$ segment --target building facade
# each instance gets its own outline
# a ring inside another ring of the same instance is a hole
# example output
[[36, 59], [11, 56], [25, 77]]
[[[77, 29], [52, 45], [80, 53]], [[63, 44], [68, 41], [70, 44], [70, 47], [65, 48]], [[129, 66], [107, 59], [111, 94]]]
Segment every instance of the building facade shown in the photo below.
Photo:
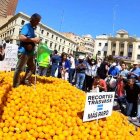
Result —
[[86, 54], [86, 55], [90, 55], [93, 56], [94, 50], [94, 40], [91, 35], [85, 35], [81, 37], [73, 33], [69, 32], [70, 33], [64, 33], [62, 34], [76, 42], [77, 44], [77, 50], [78, 52], [82, 52]]
[[124, 30], [119, 30], [118, 32], [117, 30], [116, 36], [102, 35], [96, 37], [95, 42], [95, 46], [96, 50], [95, 52], [98, 56], [99, 57], [103, 58], [110, 55], [117, 57], [121, 57], [127, 61], [140, 61], [140, 39], [135, 37], [129, 36], [128, 32]]
[[[73, 53], [73, 51], [76, 51], [76, 43], [72, 40], [66, 37], [60, 33], [45, 25], [41, 23], [37, 26], [37, 28], [35, 32], [37, 36], [41, 38], [42, 42], [47, 43], [49, 48], [52, 50], [56, 49], [60, 53], [64, 52], [69, 53]], [[18, 14], [11, 18], [7, 23], [0, 27], [0, 36], [1, 40], [6, 40], [4, 41], [9, 42], [15, 44], [19, 44], [19, 33], [23, 25], [29, 22], [30, 21], [30, 17], [27, 15], [23, 13], [18, 13]]]

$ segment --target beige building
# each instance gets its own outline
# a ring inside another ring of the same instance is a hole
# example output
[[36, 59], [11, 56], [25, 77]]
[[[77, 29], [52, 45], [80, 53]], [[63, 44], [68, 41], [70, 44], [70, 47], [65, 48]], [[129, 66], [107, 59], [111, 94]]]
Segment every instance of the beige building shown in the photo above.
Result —
[[[46, 42], [47, 43], [49, 48], [53, 50], [56, 49], [57, 49], [59, 53], [65, 52], [68, 53], [74, 53], [72, 52], [76, 51], [76, 46], [77, 44], [72, 40], [66, 37], [60, 33], [51, 28], [47, 26], [42, 23], [40, 23], [37, 27], [36, 32], [35, 30], [36, 35], [40, 37], [42, 40], [42, 42]], [[15, 44], [19, 44], [19, 33], [23, 25], [29, 22], [30, 21], [30, 17], [27, 15], [23, 13], [18, 13], [18, 14], [14, 16], [10, 19], [9, 19], [7, 23], [0, 27], [0, 39], [5, 41], [8, 42]]]
[[19, 0], [0, 0], [0, 26], [1, 26], [7, 22], [15, 13], [16, 8], [18, 1]]
[[127, 61], [140, 61], [140, 39], [135, 37], [129, 36], [128, 32], [124, 30], [119, 30], [118, 32], [117, 30], [116, 36], [101, 35], [96, 37], [95, 42], [95, 54], [98, 54], [98, 57], [104, 58], [107, 54], [108, 57], [110, 55], [118, 57], [117, 56], [124, 58]]
[[93, 56], [94, 50], [94, 40], [91, 35], [85, 35], [81, 37], [73, 33], [69, 32], [70, 33], [62, 33], [62, 34], [71, 39], [77, 43], [77, 50], [78, 52], [82, 52], [86, 54], [86, 55], [90, 55]]

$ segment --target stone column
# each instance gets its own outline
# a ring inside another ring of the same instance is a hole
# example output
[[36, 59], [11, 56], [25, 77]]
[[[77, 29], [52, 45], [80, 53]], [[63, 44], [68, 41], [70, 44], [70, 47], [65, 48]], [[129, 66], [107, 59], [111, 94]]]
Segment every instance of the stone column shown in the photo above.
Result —
[[110, 55], [112, 55], [112, 50], [111, 41], [109, 40], [108, 42], [107, 53], [108, 57]]
[[126, 40], [124, 43], [124, 51], [123, 56], [128, 56], [128, 42]]
[[116, 47], [115, 52], [115, 56], [119, 56], [119, 52], [120, 46], [119, 47], [120, 42], [118, 41], [116, 41]]
[[137, 42], [133, 42], [133, 46], [132, 55], [132, 60], [135, 60], [133, 61], [137, 60], [137, 53], [136, 50], [137, 52], [136, 46], [137, 48], [136, 43]]

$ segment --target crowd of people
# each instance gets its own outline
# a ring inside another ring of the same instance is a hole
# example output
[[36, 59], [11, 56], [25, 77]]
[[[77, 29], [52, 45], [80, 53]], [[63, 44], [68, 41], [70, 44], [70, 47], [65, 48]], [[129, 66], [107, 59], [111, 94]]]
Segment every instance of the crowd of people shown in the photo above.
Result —
[[[137, 62], [133, 62], [133, 64], [129, 66], [126, 63], [122, 62], [121, 63], [117, 61], [112, 63], [105, 59], [103, 61], [100, 59], [96, 60], [90, 57], [84, 57], [84, 55], [80, 55], [77, 59], [71, 54], [67, 54], [63, 52], [60, 56], [57, 51], [58, 50], [54, 50], [54, 51], [50, 58], [50, 65], [46, 69], [45, 73], [39, 73], [40, 76], [47, 76], [45, 75], [61, 78], [68, 81], [73, 85], [80, 89], [85, 91], [86, 92], [95, 91], [95, 89], [100, 92], [115, 91], [115, 96], [117, 99], [118, 103], [120, 107], [120, 110], [128, 116], [133, 117], [131, 118], [136, 119], [136, 117], [140, 117], [140, 114], [138, 114], [138, 107], [137, 109], [139, 99], [140, 97], [140, 68], [138, 63]], [[126, 106], [126, 110], [124, 112], [124, 102]], [[47, 71], [49, 71], [49, 74], [47, 74]]]

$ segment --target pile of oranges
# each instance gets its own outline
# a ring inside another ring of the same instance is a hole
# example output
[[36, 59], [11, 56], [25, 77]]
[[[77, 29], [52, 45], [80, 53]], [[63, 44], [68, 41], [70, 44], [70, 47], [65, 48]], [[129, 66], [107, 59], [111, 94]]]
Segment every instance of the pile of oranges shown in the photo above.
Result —
[[[0, 75], [0, 140], [140, 140], [140, 130], [133, 125], [129, 123], [127, 117], [118, 112], [113, 112], [111, 116], [107, 118], [96, 121], [87, 122], [83, 123], [82, 118], [84, 109], [85, 99], [85, 93], [75, 87], [70, 85], [67, 81], [51, 77], [37, 77], [37, 81], [36, 85], [29, 87], [21, 85], [17, 88], [12, 88], [12, 84], [13, 72], [1, 72]], [[35, 77], [32, 77], [32, 81], [34, 81]]]

